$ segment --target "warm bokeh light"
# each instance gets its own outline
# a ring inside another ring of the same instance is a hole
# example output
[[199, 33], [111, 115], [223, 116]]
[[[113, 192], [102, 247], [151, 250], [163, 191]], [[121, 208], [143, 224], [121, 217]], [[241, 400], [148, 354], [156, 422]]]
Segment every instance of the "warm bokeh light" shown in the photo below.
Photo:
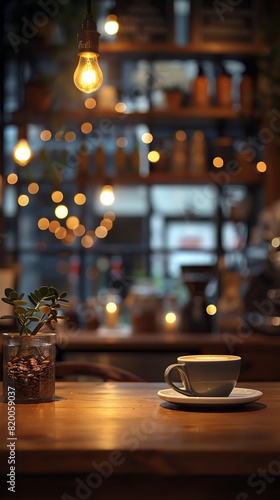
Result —
[[80, 237], [84, 235], [86, 231], [86, 229], [84, 225], [80, 224], [74, 228], [73, 231], [76, 236]]
[[278, 237], [274, 237], [271, 241], [271, 246], [274, 248], [278, 248], [279, 245], [280, 247], [280, 238]]
[[21, 207], [26, 206], [29, 204], [29, 197], [26, 195], [23, 194], [18, 197], [18, 205], [23, 206]]
[[42, 141], [46, 141], [45, 142], [50, 140], [52, 136], [52, 132], [51, 134], [50, 130], [44, 130], [40, 133], [40, 137]]
[[67, 217], [68, 213], [68, 208], [64, 205], [58, 205], [55, 209], [55, 214], [58, 219], [63, 219]]
[[123, 113], [125, 112], [127, 108], [126, 104], [122, 102], [117, 102], [119, 103], [116, 103], [115, 107], [115, 111], [119, 113]]
[[155, 163], [159, 161], [160, 157], [159, 153], [158, 152], [158, 151], [153, 150], [148, 153], [148, 159], [151, 163]]
[[112, 314], [116, 312], [117, 310], [117, 304], [115, 302], [111, 301], [112, 302], [108, 302], [105, 307], [106, 311], [110, 314]]
[[75, 204], [80, 205], [81, 205], [85, 204], [86, 200], [86, 196], [82, 193], [78, 193], [74, 196], [74, 200]]
[[256, 168], [258, 171], [258, 172], [262, 173], [266, 171], [267, 170], [267, 166], [265, 162], [263, 161], [261, 161], [256, 164]]
[[213, 165], [215, 168], [219, 168], [223, 167], [224, 163], [223, 159], [220, 157], [215, 157], [213, 160]]
[[106, 211], [104, 215], [104, 218], [108, 218], [113, 222], [116, 218], [116, 216], [114, 212], [112, 211]]
[[53, 193], [52, 191], [51, 197], [52, 201], [56, 203], [60, 203], [63, 199], [64, 196], [62, 192], [60, 191], [54, 191]]
[[27, 189], [30, 194], [37, 194], [39, 191], [39, 185], [37, 183], [33, 182], [29, 184]]
[[64, 136], [64, 131], [60, 130], [61, 131], [56, 132], [55, 136], [55, 140], [59, 142], [61, 142], [63, 140]]
[[80, 222], [78, 217], [74, 216], [71, 216], [66, 219], [66, 225], [69, 229], [73, 230], [78, 226]]
[[53, 233], [54, 233], [57, 228], [60, 227], [60, 223], [58, 221], [54, 220], [50, 222], [49, 225], [49, 231]]
[[126, 138], [127, 137], [118, 137], [116, 141], [116, 145], [121, 148], [125, 148], [127, 146], [128, 142]]
[[214, 304], [210, 304], [206, 307], [206, 311], [208, 315], [212, 315], [211, 316], [216, 314], [217, 312], [217, 308]]
[[107, 34], [111, 36], [116, 35], [119, 29], [119, 25], [118, 21], [117, 16], [113, 14], [109, 14], [106, 19], [104, 26], [104, 29]]
[[86, 235], [81, 239], [81, 243], [84, 248], [90, 248], [94, 245], [94, 241], [92, 237], [87, 235]]
[[101, 204], [105, 206], [109, 206], [113, 204], [115, 199], [114, 190], [113, 192], [113, 187], [109, 185], [104, 185], [100, 194], [100, 200]]
[[91, 109], [95, 108], [96, 104], [96, 100], [93, 98], [88, 98], [86, 99], [84, 104], [87, 109]]
[[67, 233], [66, 228], [65, 228], [61, 226], [57, 228], [56, 229], [54, 233], [56, 238], [61, 240], [65, 237]]
[[67, 232], [65, 236], [62, 241], [64, 245], [68, 246], [72, 245], [76, 238], [76, 236], [72, 233], [74, 232], [68, 231]]
[[150, 133], [144, 133], [141, 138], [142, 142], [146, 144], [150, 144], [153, 140], [153, 135]]
[[179, 141], [185, 141], [187, 139], [187, 135], [186, 132], [182, 131], [183, 130], [178, 130], [175, 135], [176, 139]]
[[81, 126], [81, 130], [84, 134], [88, 134], [92, 132], [93, 127], [91, 123], [87, 122], [84, 122]]
[[75, 132], [71, 131], [69, 131], [65, 133], [65, 141], [70, 143], [75, 141], [76, 140], [76, 136]]
[[43, 217], [38, 220], [38, 224], [37, 224], [39, 229], [42, 230], [47, 230], [49, 228], [49, 224], [50, 224], [48, 219]]
[[166, 323], [170, 324], [174, 324], [175, 323], [177, 318], [175, 313], [173, 312], [169, 312], [165, 315], [165, 319]]
[[100, 225], [105, 227], [108, 231], [109, 230], [112, 228], [113, 224], [111, 220], [112, 219], [107, 218], [103, 218], [101, 222], [100, 221]]
[[101, 239], [106, 237], [108, 232], [106, 228], [103, 226], [99, 226], [95, 229], [95, 233], [96, 237]]
[[19, 141], [13, 150], [12, 156], [14, 160], [17, 164], [21, 166], [25, 166], [28, 164], [32, 157], [32, 152], [30, 147], [26, 139], [20, 139]]
[[12, 173], [7, 176], [7, 183], [11, 185], [13, 185], [17, 183], [18, 182], [18, 178], [17, 174], [13, 173]]

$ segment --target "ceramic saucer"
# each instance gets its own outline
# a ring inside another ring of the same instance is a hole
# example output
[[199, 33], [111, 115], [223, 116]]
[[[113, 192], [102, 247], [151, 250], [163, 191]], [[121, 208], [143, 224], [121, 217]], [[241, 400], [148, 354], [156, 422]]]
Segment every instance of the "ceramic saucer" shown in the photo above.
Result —
[[161, 390], [157, 393], [159, 397], [165, 401], [178, 404], [185, 405], [228, 405], [237, 405], [254, 402], [261, 398], [263, 394], [261, 391], [251, 389], [241, 388], [234, 388], [228, 397], [194, 397], [182, 395], [171, 388], [167, 389]]

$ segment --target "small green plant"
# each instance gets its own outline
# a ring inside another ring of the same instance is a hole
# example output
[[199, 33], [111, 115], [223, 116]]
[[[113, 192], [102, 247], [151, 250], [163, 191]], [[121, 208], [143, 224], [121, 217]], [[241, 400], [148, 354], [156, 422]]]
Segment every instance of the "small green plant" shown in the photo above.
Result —
[[59, 319], [64, 320], [68, 317], [58, 315], [58, 309], [65, 307], [68, 301], [65, 297], [67, 296], [67, 292], [64, 291], [59, 294], [55, 287], [43, 286], [38, 289], [36, 289], [28, 295], [29, 302], [23, 299], [24, 293], [19, 293], [15, 290], [11, 288], [6, 288], [4, 292], [6, 296], [1, 298], [2, 301], [14, 307], [14, 313], [11, 315], [4, 315], [0, 317], [0, 319], [11, 319], [15, 320], [19, 327], [19, 331], [20, 335], [36, 335], [44, 326], [48, 326], [53, 331]]

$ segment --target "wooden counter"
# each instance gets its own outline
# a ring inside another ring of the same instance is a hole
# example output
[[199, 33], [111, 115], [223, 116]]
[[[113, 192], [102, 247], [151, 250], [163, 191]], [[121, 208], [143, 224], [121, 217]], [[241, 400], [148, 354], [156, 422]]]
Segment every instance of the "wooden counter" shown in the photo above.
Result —
[[[60, 499], [67, 500], [92, 498], [99, 499], [169, 500], [177, 494], [193, 500], [209, 499], [222, 500], [229, 499], [248, 500], [260, 498], [261, 490], [266, 492], [262, 497], [266, 500], [279, 498], [280, 488], [279, 476], [280, 472], [280, 387], [279, 383], [249, 383], [242, 387], [258, 389], [264, 393], [259, 401], [241, 406], [213, 407], [183, 407], [164, 402], [156, 395], [159, 389], [166, 388], [166, 384], [150, 383], [58, 382], [56, 388], [56, 401], [52, 403], [23, 405], [16, 405], [15, 457], [16, 465], [16, 499], [43, 500]], [[2, 500], [12, 497], [7, 490], [8, 453], [8, 404], [0, 403], [1, 424], [2, 428], [1, 437], [0, 468], [5, 478], [1, 493]]]
[[61, 349], [61, 354], [64, 359], [86, 359], [98, 362], [113, 364], [136, 373], [147, 381], [163, 381], [163, 373], [166, 366], [174, 362], [179, 355], [186, 354], [233, 354], [242, 356], [242, 364], [240, 380], [253, 381], [264, 380], [269, 381], [280, 380], [280, 336], [271, 336], [246, 331], [235, 333], [177, 333], [173, 332], [165, 333], [151, 333], [135, 334], [127, 330], [101, 329], [97, 331], [78, 330], [73, 333], [68, 333], [58, 337], [58, 344]]

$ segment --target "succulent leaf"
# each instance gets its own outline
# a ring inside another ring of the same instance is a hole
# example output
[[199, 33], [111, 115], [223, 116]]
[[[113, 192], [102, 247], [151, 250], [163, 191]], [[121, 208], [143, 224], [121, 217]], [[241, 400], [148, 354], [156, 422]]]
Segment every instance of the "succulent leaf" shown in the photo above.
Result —
[[[55, 287], [43, 286], [38, 289], [36, 289], [28, 294], [28, 298], [32, 305], [33, 306], [28, 305], [29, 303], [23, 299], [24, 293], [19, 294], [17, 291], [11, 288], [6, 288], [4, 292], [6, 296], [1, 298], [2, 301], [11, 305], [14, 307], [14, 315], [2, 315], [0, 319], [14, 319], [20, 327], [20, 335], [35, 335], [42, 329], [44, 325], [48, 325], [51, 330], [55, 330], [55, 325], [59, 319], [67, 320], [68, 318], [64, 316], [58, 316], [58, 309], [65, 307], [68, 300], [64, 298], [67, 296], [67, 292], [62, 292], [59, 294]], [[36, 323], [35, 327], [31, 330], [31, 323]], [[38, 316], [38, 314], [43, 314], [43, 316]], [[60, 301], [64, 301], [63, 305]]]

